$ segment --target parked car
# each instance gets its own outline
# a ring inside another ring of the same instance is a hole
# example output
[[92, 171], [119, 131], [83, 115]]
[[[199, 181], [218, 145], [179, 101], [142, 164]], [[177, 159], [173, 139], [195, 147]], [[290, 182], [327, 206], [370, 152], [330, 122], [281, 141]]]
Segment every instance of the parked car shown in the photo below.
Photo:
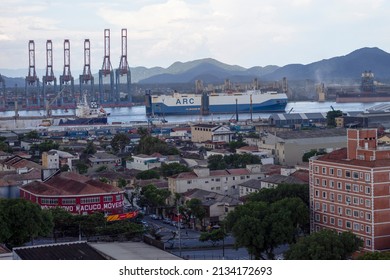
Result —
[[164, 218], [163, 221], [164, 224], [170, 224], [171, 222], [172, 221], [168, 218]]
[[154, 220], [159, 220], [159, 217], [157, 215], [153, 214], [149, 216], [151, 217], [150, 218]]

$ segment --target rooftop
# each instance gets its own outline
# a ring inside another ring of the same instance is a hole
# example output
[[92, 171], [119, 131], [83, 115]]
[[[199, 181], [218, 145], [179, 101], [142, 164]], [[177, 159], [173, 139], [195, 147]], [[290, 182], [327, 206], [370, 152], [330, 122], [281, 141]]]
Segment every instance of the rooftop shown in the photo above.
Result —
[[17, 255], [20, 259], [25, 260], [104, 260], [109, 259], [97, 250], [85, 242], [74, 242], [70, 243], [60, 243], [45, 245], [33, 246], [14, 248], [13, 250]]
[[123, 191], [120, 188], [112, 186], [108, 184], [95, 180], [93, 180], [85, 176], [71, 172], [64, 172], [52, 177], [48, 181], [44, 182], [35, 181], [23, 186], [21, 189], [34, 194], [39, 195], [60, 195], [64, 196], [69, 195], [79, 195], [100, 194], [113, 193], [118, 192], [118, 193]]
[[316, 129], [310, 130], [288, 131], [284, 131], [278, 132], [276, 133], [276, 137], [283, 139], [289, 140], [293, 139], [314, 138], [319, 138], [340, 137], [347, 137], [347, 130], [342, 128], [335, 128], [333, 129]]
[[386, 167], [390, 167], [390, 159], [372, 160], [374, 161], [361, 160], [357, 159], [349, 160], [347, 157], [347, 148], [343, 148], [334, 151], [330, 153], [320, 156], [317, 157], [317, 160], [322, 161], [328, 162], [332, 162], [342, 164], [358, 166], [371, 168]]

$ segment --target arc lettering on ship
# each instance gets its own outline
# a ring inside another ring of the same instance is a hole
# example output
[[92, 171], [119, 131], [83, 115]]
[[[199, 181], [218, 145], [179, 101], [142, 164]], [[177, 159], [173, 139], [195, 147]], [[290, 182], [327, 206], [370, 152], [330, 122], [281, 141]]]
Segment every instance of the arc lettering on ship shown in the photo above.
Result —
[[181, 99], [177, 99], [176, 101], [176, 105], [194, 104], [195, 103], [194, 98], [183, 98]]

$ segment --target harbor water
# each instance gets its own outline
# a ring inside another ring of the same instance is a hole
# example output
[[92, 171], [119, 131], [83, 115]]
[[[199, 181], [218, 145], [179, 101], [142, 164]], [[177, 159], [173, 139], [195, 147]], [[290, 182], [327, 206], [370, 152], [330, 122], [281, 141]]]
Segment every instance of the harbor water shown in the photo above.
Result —
[[[325, 113], [333, 109], [345, 112], [364, 111], [369, 108], [381, 104], [385, 104], [384, 102], [368, 103], [347, 103], [325, 102], [319, 102], [301, 101], [299, 102], [289, 102], [286, 107], [285, 112], [288, 113], [312, 113], [323, 112]], [[146, 113], [145, 106], [136, 106], [132, 107], [120, 107], [106, 108], [106, 111], [111, 114], [108, 117], [108, 124], [117, 123], [128, 123], [147, 122], [148, 120]], [[169, 123], [197, 122], [202, 121], [225, 121], [236, 118], [236, 114], [212, 114], [207, 116], [195, 115], [171, 116], [164, 116], [164, 119]], [[19, 111], [19, 115], [24, 116], [45, 116], [45, 110], [36, 110], [34, 111]], [[74, 110], [69, 110], [67, 111], [58, 109], [51, 111], [53, 115], [70, 115], [74, 114]], [[264, 119], [269, 117], [271, 113], [252, 113], [252, 120]], [[251, 119], [251, 114], [239, 114], [239, 120], [242, 121]], [[7, 117], [14, 116], [15, 112], [13, 111], [2, 112], [2, 116]], [[390, 102], [385, 103], [390, 105]]]

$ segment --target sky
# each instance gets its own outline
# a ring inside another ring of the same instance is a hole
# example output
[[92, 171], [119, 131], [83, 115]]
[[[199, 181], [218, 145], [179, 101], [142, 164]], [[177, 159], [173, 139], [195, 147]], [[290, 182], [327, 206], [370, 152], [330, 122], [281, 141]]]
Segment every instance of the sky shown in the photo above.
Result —
[[46, 40], [53, 40], [53, 69], [61, 72], [64, 64], [63, 49], [64, 39], [70, 40], [70, 58], [71, 70], [78, 71], [83, 69], [84, 61], [84, 40], [89, 39], [91, 43], [91, 69], [94, 74], [102, 67], [104, 55], [104, 29], [110, 29], [110, 55], [112, 67], [118, 68], [121, 55], [121, 29], [127, 29], [127, 55], [129, 67], [144, 66], [149, 68], [156, 66], [167, 67], [177, 61], [185, 62], [210, 57], [225, 63], [245, 67], [275, 65], [282, 66], [294, 63], [307, 64], [321, 60], [344, 55], [362, 47], [377, 47], [390, 53], [390, 1], [380, 0], [109, 0], [58, 0], [1, 0], [0, 23], [0, 69], [26, 69], [27, 76], [29, 63], [28, 41], [35, 40], [35, 65], [37, 69], [46, 69]]

